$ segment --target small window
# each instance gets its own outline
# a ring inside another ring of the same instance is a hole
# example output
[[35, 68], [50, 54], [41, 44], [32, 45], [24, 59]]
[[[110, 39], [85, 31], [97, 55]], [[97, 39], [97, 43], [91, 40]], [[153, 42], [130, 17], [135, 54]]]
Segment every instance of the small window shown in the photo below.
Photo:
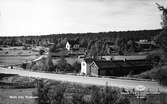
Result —
[[85, 63], [83, 63], [83, 66], [85, 66]]

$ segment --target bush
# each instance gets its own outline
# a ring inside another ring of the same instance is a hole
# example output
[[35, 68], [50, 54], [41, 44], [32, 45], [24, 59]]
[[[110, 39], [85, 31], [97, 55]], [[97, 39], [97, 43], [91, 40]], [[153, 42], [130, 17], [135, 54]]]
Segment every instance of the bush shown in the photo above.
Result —
[[104, 89], [97, 89], [94, 91], [93, 92], [91, 96], [92, 96], [91, 100], [91, 104], [130, 104], [129, 100], [128, 99], [121, 96], [119, 92], [119, 91], [112, 89], [106, 86]]
[[54, 65], [53, 64], [51, 55], [50, 54], [46, 57], [44, 57], [40, 59], [40, 60], [36, 62], [32, 62], [31, 64], [27, 65], [27, 68], [35, 71], [43, 71], [50, 72], [54, 70]]
[[57, 72], [70, 72], [72, 68], [73, 67], [69, 64], [67, 62], [63, 56], [59, 61], [57, 65], [55, 65], [55, 68]]
[[154, 76], [155, 78], [156, 79], [157, 79], [160, 84], [166, 86], [167, 86], [167, 68], [166, 70], [167, 67], [162, 67], [164, 68], [159, 68], [161, 69], [157, 71]]
[[107, 87], [98, 87], [94, 86], [88, 87], [69, 83], [65, 83], [59, 82], [61, 83], [55, 82], [57, 83], [51, 83], [45, 82], [41, 80], [39, 80], [37, 94], [36, 94], [39, 98], [37, 99], [38, 103], [39, 104], [68, 104], [66, 103], [73, 104], [130, 104], [129, 99], [125, 97], [122, 96], [119, 92], [120, 91]]
[[76, 62], [72, 65], [74, 72], [79, 73], [81, 69], [81, 64], [78, 62]]
[[89, 103], [84, 100], [84, 96], [85, 95], [76, 93], [72, 95], [72, 104], [87, 104]]
[[38, 104], [64, 104], [64, 94], [65, 88], [61, 86], [52, 87], [51, 89], [51, 86], [48, 84], [44, 83], [44, 81], [40, 80], [38, 80], [37, 92], [38, 93], [34, 94], [38, 96], [38, 99], [36, 100]]
[[149, 64], [150, 63], [152, 66], [156, 66], [162, 63], [159, 62], [162, 62], [161, 56], [162, 57], [161, 55], [157, 53], [158, 54], [152, 54], [147, 56], [147, 60]]
[[150, 79], [154, 79], [158, 81], [161, 85], [167, 86], [167, 66], [164, 65], [164, 66], [155, 67], [149, 71], [145, 72], [141, 74], [137, 75], [137, 77], [141, 78]]

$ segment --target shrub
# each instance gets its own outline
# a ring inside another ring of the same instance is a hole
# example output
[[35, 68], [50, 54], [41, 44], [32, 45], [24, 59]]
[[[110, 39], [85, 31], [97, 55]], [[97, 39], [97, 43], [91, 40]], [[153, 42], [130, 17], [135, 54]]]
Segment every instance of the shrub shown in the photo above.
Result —
[[52, 60], [52, 56], [51, 58], [50, 54], [46, 57], [44, 57], [40, 59], [40, 60], [36, 62], [32, 62], [31, 64], [27, 65], [27, 69], [28, 68], [35, 71], [45, 71], [50, 72], [54, 70], [54, 66]]
[[51, 87], [49, 84], [44, 83], [44, 81], [40, 80], [38, 80], [37, 91], [35, 95], [39, 96], [38, 97], [38, 99], [36, 100], [38, 104], [64, 104], [64, 94], [65, 88], [62, 86]]
[[120, 95], [119, 91], [112, 89], [106, 86], [104, 89], [98, 89], [94, 90], [91, 96], [92, 96], [91, 100], [91, 104], [130, 104], [130, 103], [129, 99], [125, 98], [124, 97]]
[[166, 86], [167, 86], [167, 70], [166, 69], [167, 67], [164, 67], [162, 68], [156, 72], [154, 76], [155, 78], [156, 79], [157, 79], [160, 84]]
[[72, 95], [72, 104], [87, 104], [89, 103], [84, 100], [84, 94], [80, 94], [76, 93]]
[[163, 57], [159, 54], [150, 54], [152, 55], [148, 55], [147, 58], [148, 64], [149, 62], [152, 66], [156, 66], [160, 64], [161, 64], [162, 60], [161, 57]]
[[63, 56], [58, 62], [57, 66], [56, 64], [55, 67], [56, 71], [63, 72], [70, 72], [72, 68], [73, 67], [69, 64], [67, 62]]
[[[129, 99], [125, 97], [124, 97], [120, 94], [118, 90], [113, 89], [106, 86], [105, 88], [103, 87], [98, 87], [94, 86], [88, 87], [82, 87], [84, 86], [68, 83], [62, 83], [55, 82], [57, 83], [51, 83], [45, 82], [41, 80], [40, 79], [38, 83], [37, 94], [36, 94], [39, 98], [37, 99], [38, 103], [39, 104], [68, 104], [66, 103], [73, 104], [130, 104]], [[69, 95], [71, 97], [68, 99]], [[68, 96], [65, 96], [66, 95]]]
[[79, 73], [81, 69], [81, 64], [79, 62], [75, 62], [72, 66], [73, 67], [73, 71], [77, 73]]

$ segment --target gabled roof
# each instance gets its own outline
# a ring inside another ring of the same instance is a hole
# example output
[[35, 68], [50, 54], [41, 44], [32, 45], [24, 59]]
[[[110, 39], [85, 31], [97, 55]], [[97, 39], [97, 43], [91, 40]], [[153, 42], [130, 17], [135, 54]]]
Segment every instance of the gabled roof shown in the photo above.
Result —
[[95, 60], [91, 58], [90, 58], [86, 58], [83, 60], [87, 63], [91, 63]]
[[118, 55], [120, 56], [112, 56], [112, 60], [145, 60], [147, 57], [147, 55], [140, 55], [126, 56], [122, 56]]
[[118, 67], [118, 65], [117, 65], [111, 61], [94, 61], [95, 64], [101, 69], [105, 69]]

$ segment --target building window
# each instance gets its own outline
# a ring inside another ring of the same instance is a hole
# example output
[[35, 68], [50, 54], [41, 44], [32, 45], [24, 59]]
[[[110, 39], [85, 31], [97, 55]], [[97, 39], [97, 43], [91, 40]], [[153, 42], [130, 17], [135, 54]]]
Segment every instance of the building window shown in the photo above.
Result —
[[83, 66], [85, 66], [85, 63], [83, 63]]

